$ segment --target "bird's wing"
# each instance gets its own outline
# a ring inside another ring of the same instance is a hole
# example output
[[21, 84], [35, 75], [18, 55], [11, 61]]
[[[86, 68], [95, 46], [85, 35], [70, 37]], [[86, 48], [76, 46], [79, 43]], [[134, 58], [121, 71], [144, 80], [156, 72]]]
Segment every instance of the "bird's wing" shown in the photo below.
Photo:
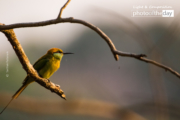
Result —
[[[40, 70], [46, 65], [49, 60], [47, 57], [43, 56], [41, 58], [37, 60], [33, 66], [36, 71], [39, 72], [39, 70]], [[29, 79], [29, 75], [28, 77], [27, 75], [23, 82], [23, 84], [27, 84], [26, 83]]]
[[39, 70], [40, 70], [47, 64], [49, 60], [48, 57], [42, 56], [44, 57], [42, 57], [36, 62], [35, 63], [33, 66], [36, 71], [39, 72]]

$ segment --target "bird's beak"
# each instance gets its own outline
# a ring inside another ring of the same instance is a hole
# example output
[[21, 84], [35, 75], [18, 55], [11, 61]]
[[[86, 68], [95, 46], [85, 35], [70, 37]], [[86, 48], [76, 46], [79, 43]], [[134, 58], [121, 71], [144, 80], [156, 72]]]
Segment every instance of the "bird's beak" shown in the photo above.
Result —
[[63, 53], [64, 55], [69, 54], [75, 54], [73, 53]]

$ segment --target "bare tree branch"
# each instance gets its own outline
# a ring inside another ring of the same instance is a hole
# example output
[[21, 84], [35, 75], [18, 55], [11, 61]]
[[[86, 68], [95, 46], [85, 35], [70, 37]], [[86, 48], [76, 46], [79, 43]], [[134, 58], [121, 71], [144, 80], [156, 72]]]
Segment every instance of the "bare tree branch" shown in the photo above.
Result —
[[71, 0], [68, 0], [60, 10], [59, 14], [58, 15], [57, 19], [61, 18], [62, 13], [63, 11], [69, 3]]
[[[36, 82], [48, 89], [57, 94], [64, 99], [66, 99], [64, 92], [56, 85], [54, 83], [50, 82], [46, 79], [39, 77], [36, 71], [30, 63], [21, 45], [17, 39], [15, 34], [13, 30], [14, 29], [11, 29], [7, 30], [2, 30], [1, 32], [5, 34], [5, 35], [8, 39], [8, 40], [11, 44], [22, 65], [26, 72], [27, 72], [27, 76], [28, 75], [35, 79]], [[1, 23], [0, 25], [2, 25]]]
[[169, 67], [164, 65], [152, 60], [145, 58], [147, 56], [143, 54], [138, 55], [140, 54], [125, 53], [120, 51], [114, 51], [115, 53], [121, 56], [128, 57], [132, 57], [145, 62], [155, 65], [166, 70], [167, 71], [168, 71], [175, 75], [179, 78], [180, 78], [180, 74], [176, 71]]

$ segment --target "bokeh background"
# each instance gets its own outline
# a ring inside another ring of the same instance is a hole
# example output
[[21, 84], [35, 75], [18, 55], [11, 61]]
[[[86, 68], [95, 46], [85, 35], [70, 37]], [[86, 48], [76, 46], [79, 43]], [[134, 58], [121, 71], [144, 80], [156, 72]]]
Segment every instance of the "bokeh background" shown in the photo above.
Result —
[[[72, 52], [76, 54], [64, 56], [61, 64], [61, 68], [49, 79], [55, 83], [59, 84], [66, 95], [68, 101], [65, 101], [55, 94], [35, 83], [28, 86], [18, 99], [14, 100], [0, 117], [0, 120], [52, 120], [57, 120], [61, 119], [66, 120], [180, 120], [180, 79], [169, 72], [150, 64], [132, 58], [124, 57], [120, 57], [119, 61], [115, 61], [110, 49], [106, 43], [97, 33], [86, 27], [80, 24], [62, 23], [43, 27], [25, 28], [20, 28], [14, 30], [20, 43], [29, 59], [32, 64], [40, 57], [45, 54], [48, 49], [55, 47], [61, 48], [64, 52]], [[180, 29], [179, 25], [180, 15], [179, 0], [168, 0], [164, 1], [148, 0], [144, 1], [140, 0], [97, 0], [86, 1], [80, 0], [72, 0], [63, 12], [62, 17], [72, 17], [84, 20], [97, 26], [110, 37], [118, 50], [126, 52], [141, 54], [145, 54], [151, 59], [164, 64], [180, 72], [180, 53]], [[25, 22], [34, 22], [52, 19], [56, 18], [60, 9], [67, 0], [45, 0], [25, 0], [27, 1], [19, 0], [14, 1], [10, 0], [0, 0], [0, 23], [9, 24]], [[0, 110], [2, 110], [9, 101], [14, 93], [19, 89], [26, 74], [12, 48], [4, 34], [0, 33]], [[174, 17], [170, 18], [158, 17], [132, 17], [131, 12], [134, 6], [140, 6], [138, 5], [171, 6], [174, 11]]]

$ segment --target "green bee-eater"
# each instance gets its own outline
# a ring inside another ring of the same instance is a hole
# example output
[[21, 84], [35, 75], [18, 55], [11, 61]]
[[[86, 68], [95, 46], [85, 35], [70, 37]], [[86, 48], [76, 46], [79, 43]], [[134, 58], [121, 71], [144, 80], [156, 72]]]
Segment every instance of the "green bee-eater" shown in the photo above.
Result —
[[[63, 53], [63, 51], [61, 49], [57, 48], [51, 48], [47, 53], [38, 60], [37, 61], [33, 66], [34, 68], [38, 73], [40, 77], [44, 78], [49, 79], [52, 74], [56, 71], [57, 71], [60, 66], [61, 58], [62, 60], [63, 55], [68, 54], [74, 54], [72, 53]], [[31, 83], [35, 81], [34, 79], [28, 76], [27, 75], [23, 83], [23, 84], [19, 89], [12, 97], [12, 98], [5, 108], [4, 108], [0, 114], [4, 111], [11, 102], [12, 100], [17, 98], [24, 89]]]

